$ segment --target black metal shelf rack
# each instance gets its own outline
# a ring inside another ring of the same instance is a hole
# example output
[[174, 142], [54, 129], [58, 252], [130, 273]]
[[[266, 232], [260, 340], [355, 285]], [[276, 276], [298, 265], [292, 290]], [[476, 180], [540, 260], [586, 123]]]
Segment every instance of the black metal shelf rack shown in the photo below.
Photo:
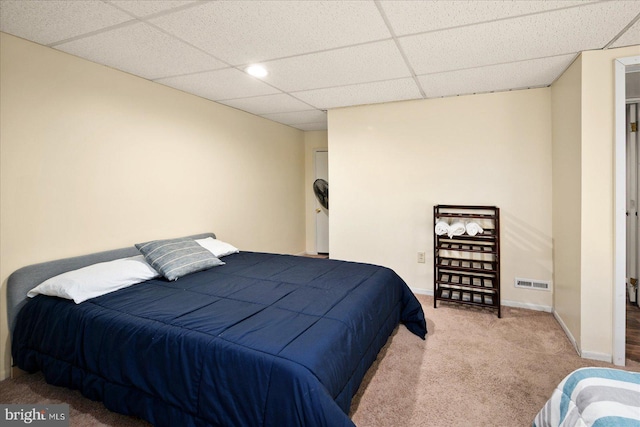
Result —
[[439, 220], [468, 222], [476, 220], [482, 227], [484, 231], [473, 236], [466, 234], [451, 237], [434, 233], [434, 309], [439, 301], [444, 301], [479, 306], [497, 310], [498, 317], [501, 317], [500, 290], [500, 239], [499, 208], [494, 206], [448, 205], [435, 205], [434, 210], [434, 223]]

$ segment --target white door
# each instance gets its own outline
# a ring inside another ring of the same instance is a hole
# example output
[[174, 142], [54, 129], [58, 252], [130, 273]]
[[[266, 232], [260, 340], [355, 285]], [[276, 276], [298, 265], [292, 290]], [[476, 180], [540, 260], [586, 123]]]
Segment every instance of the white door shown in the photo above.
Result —
[[[627, 225], [627, 237], [626, 275], [627, 279], [633, 278], [638, 279], [638, 242], [638, 181], [640, 177], [638, 175], [638, 164], [639, 160], [638, 151], [638, 133], [634, 127], [630, 124], [638, 122], [638, 103], [627, 104], [627, 148], [626, 152], [627, 166], [627, 201], [626, 205]], [[635, 295], [632, 294], [632, 286], [629, 286], [631, 302], [635, 302]]]
[[[316, 198], [315, 206], [316, 218], [316, 252], [319, 254], [329, 254], [329, 211], [320, 204]], [[315, 151], [315, 179], [323, 179], [328, 181], [328, 151]]]

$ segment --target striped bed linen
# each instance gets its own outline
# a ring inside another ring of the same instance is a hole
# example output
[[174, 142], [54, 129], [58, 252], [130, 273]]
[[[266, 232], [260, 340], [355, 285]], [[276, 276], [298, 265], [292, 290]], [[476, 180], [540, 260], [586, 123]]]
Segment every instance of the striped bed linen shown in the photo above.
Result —
[[582, 368], [572, 372], [563, 379], [554, 391], [551, 397], [537, 415], [532, 423], [532, 427], [640, 427], [640, 373], [607, 368]]

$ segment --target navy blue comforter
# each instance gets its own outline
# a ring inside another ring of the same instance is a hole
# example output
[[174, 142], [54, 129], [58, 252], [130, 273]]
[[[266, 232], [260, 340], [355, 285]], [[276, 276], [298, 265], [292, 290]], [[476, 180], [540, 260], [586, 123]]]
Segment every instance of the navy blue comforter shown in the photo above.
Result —
[[37, 296], [19, 312], [13, 339], [12, 353], [16, 366], [28, 371], [42, 370], [49, 383], [78, 389], [87, 397], [102, 401], [112, 411], [139, 416], [155, 425], [178, 426], [353, 426], [348, 416], [351, 399], [357, 390], [365, 373], [397, 324], [401, 322], [423, 339], [427, 329], [422, 308], [401, 278], [390, 269], [373, 265], [272, 254], [243, 252], [225, 257], [226, 265], [184, 277], [174, 282], [152, 280], [78, 304], [55, 297]]

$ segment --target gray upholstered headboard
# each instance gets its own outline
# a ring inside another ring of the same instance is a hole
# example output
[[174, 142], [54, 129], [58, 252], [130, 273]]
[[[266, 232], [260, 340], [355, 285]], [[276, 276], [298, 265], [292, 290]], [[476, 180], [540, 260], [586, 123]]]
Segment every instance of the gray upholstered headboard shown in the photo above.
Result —
[[[57, 275], [93, 264], [138, 255], [141, 253], [132, 245], [131, 247], [106, 251], [92, 254], [41, 263], [28, 266], [18, 269], [10, 275], [7, 281], [7, 312], [9, 329], [12, 339], [16, 316], [28, 299], [27, 294], [28, 291], [46, 280]], [[209, 237], [215, 237], [215, 233], [203, 233], [187, 237], [198, 239]]]

